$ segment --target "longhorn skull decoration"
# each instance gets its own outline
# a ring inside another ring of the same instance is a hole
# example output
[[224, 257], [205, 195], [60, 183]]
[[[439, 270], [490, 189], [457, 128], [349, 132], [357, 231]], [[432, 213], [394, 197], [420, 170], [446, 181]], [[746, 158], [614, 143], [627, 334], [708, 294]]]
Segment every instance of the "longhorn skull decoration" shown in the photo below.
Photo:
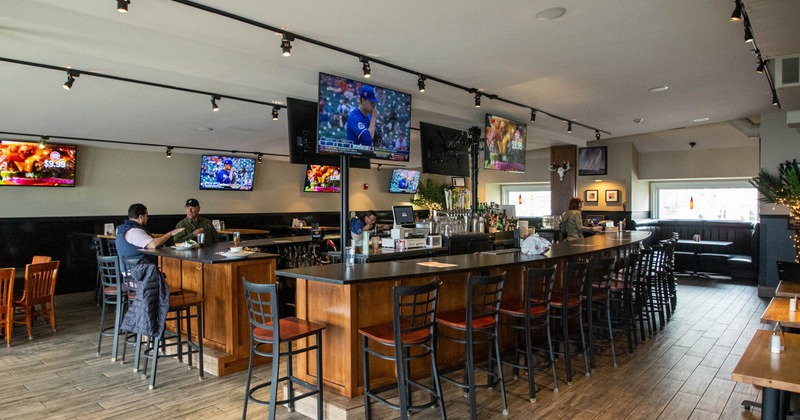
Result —
[[560, 182], [561, 180], [562, 182], [567, 171], [571, 169], [570, 163], [567, 161], [565, 161], [560, 164], [554, 163], [550, 165], [549, 170], [552, 172], [557, 172], [559, 177]]

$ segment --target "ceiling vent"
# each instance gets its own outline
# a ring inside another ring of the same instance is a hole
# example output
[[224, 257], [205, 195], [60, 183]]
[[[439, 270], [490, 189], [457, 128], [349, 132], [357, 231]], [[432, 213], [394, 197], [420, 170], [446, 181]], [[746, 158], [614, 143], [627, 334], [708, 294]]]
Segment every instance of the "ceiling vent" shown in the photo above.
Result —
[[776, 88], [789, 87], [795, 87], [800, 86], [800, 55], [794, 55], [774, 58], [775, 64], [776, 83]]

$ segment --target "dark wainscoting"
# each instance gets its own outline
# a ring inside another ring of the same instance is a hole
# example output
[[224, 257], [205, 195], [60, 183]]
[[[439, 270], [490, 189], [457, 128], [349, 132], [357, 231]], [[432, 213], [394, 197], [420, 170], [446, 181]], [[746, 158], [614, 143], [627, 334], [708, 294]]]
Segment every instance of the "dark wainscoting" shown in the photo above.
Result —
[[[0, 267], [15, 267], [19, 270], [24, 270], [25, 265], [29, 263], [34, 255], [46, 255], [61, 262], [57, 284], [56, 294], [73, 293], [94, 290], [96, 276], [96, 261], [94, 252], [90, 248], [93, 238], [104, 231], [104, 223], [113, 223], [116, 227], [125, 220], [125, 216], [87, 216], [83, 217], [11, 218], [0, 218], [0, 238], [3, 238], [3, 245], [0, 251]], [[332, 212], [300, 213], [220, 214], [202, 214], [203, 218], [224, 220], [227, 228], [246, 228], [270, 230], [270, 237], [289, 236], [300, 232], [291, 228], [292, 219], [296, 218], [305, 220], [307, 225], [318, 223], [322, 226], [339, 226], [339, 212]], [[171, 231], [185, 215], [150, 215], [147, 228], [154, 233]], [[377, 211], [381, 223], [392, 223], [391, 210]], [[423, 217], [428, 211], [421, 211], [417, 214]]]

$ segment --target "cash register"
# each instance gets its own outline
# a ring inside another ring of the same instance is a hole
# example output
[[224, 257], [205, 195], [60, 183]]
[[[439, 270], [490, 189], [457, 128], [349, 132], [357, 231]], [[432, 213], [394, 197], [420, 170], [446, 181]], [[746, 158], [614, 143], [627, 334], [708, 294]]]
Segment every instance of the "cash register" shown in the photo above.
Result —
[[421, 248], [426, 246], [426, 234], [416, 232], [415, 227], [415, 220], [413, 210], [413, 206], [392, 206], [392, 210], [394, 226], [391, 231], [390, 237], [382, 239], [381, 243], [383, 248], [395, 248], [398, 240], [405, 241], [404, 247], [409, 249], [416, 248]]

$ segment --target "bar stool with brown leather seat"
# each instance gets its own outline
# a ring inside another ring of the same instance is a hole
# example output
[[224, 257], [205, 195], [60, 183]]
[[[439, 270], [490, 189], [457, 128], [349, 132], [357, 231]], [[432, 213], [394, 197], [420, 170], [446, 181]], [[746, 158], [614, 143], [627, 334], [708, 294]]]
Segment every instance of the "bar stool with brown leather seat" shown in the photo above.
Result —
[[[472, 419], [477, 419], [477, 407], [475, 375], [475, 368], [488, 374], [487, 383], [481, 387], [492, 387], [499, 382], [503, 407], [503, 415], [508, 415], [508, 410], [502, 368], [500, 360], [499, 333], [499, 318], [501, 298], [506, 272], [497, 275], [481, 276], [469, 276], [466, 300], [466, 308], [449, 311], [439, 314], [436, 321], [438, 327], [443, 327], [448, 334], [440, 332], [438, 337], [465, 345], [465, 377], [463, 382], [440, 373], [441, 378], [466, 390], [470, 401], [470, 413]], [[488, 367], [484, 369], [474, 365], [474, 344], [488, 344]], [[495, 361], [498, 372], [494, 372], [493, 361]], [[476, 333], [485, 337], [475, 337]], [[465, 339], [458, 338], [463, 334]]]
[[[438, 374], [436, 348], [436, 314], [440, 282], [438, 280], [421, 286], [395, 286], [392, 291], [393, 313], [393, 321], [365, 327], [359, 329], [362, 339], [365, 409], [365, 419], [372, 419], [371, 400], [375, 399], [400, 412], [401, 419], [407, 419], [411, 410], [417, 411], [438, 404], [442, 420], [447, 418]], [[376, 389], [371, 388], [369, 361], [370, 355], [386, 360], [394, 360], [398, 381]], [[429, 355], [431, 359], [431, 372], [433, 388], [411, 379], [410, 365], [411, 361], [421, 359]], [[431, 394], [431, 400], [423, 404], [412, 404], [411, 386]], [[393, 348], [393, 356], [388, 356], [369, 346], [370, 339], [383, 346]], [[392, 402], [381, 394], [397, 388], [399, 404]], [[418, 348], [422, 350], [411, 356], [411, 348]]]
[[15, 268], [0, 268], [0, 327], [0, 331], [5, 337], [7, 343], [7, 347], [11, 347], [14, 310], [13, 290], [15, 278]]
[[[322, 332], [327, 326], [294, 317], [280, 318], [277, 284], [260, 284], [252, 283], [242, 279], [250, 323], [250, 354], [242, 419], [246, 418], [248, 403], [251, 401], [255, 403], [268, 406], [270, 420], [275, 418], [277, 405], [287, 404], [290, 412], [294, 412], [294, 402], [300, 399], [317, 395], [317, 419], [323, 419], [323, 397]], [[317, 384], [313, 385], [293, 375], [292, 356], [315, 350], [316, 359]], [[253, 360], [256, 355], [271, 358], [271, 380], [251, 387], [253, 371]], [[266, 387], [270, 388], [269, 400], [256, 398], [252, 393]], [[295, 348], [292, 343], [315, 336], [313, 345]], [[285, 399], [278, 400], [279, 382], [287, 382]], [[286, 376], [279, 377], [281, 356], [287, 357], [286, 366]], [[309, 391], [295, 396], [294, 385], [299, 385]], [[286, 345], [286, 351], [280, 352], [281, 343]]]
[[[543, 330], [546, 334], [548, 354], [554, 381], [554, 392], [558, 392], [558, 383], [550, 329], [550, 306], [556, 266], [546, 268], [525, 268], [525, 279], [521, 300], [507, 300], [501, 303], [500, 312], [512, 318], [511, 326], [516, 332], [516, 341], [513, 361], [502, 360], [514, 367], [515, 377], [520, 368], [525, 369], [528, 375], [530, 401], [535, 402], [535, 390], [532, 337], [535, 330]], [[519, 363], [519, 354], [524, 354], [525, 360], [524, 364]], [[524, 341], [524, 348], [520, 349], [519, 341]]]
[[561, 287], [553, 292], [551, 303], [551, 319], [558, 319], [561, 331], [560, 342], [564, 347], [563, 351], [565, 362], [568, 385], [572, 383], [573, 373], [571, 356], [572, 356], [570, 337], [570, 323], [577, 324], [580, 336], [579, 346], [583, 351], [586, 377], [591, 375], [589, 367], [586, 344], [582, 320], [582, 297], [588, 262], [569, 261], [564, 271]]
[[59, 265], [60, 261], [53, 261], [34, 264], [28, 264], [25, 271], [24, 290], [22, 297], [14, 303], [15, 307], [20, 309], [24, 314], [25, 321], [24, 322], [27, 328], [29, 339], [33, 339], [32, 330], [32, 323], [35, 318], [42, 317], [49, 321], [52, 331], [56, 333], [56, 325], [54, 303], [54, 295]]

